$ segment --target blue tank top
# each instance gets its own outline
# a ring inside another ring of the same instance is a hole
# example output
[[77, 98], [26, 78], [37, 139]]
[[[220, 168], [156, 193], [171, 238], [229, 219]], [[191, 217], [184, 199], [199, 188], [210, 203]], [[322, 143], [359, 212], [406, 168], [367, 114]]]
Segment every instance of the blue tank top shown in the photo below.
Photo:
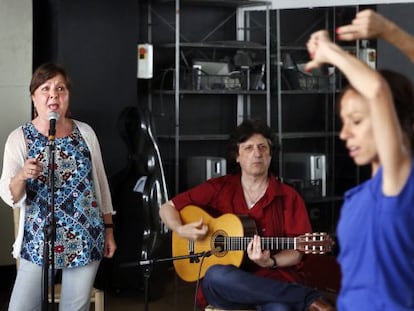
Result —
[[[55, 252], [55, 268], [63, 268], [83, 266], [91, 262], [102, 258], [104, 238], [103, 218], [96, 199], [92, 177], [92, 166], [90, 153], [85, 141], [75, 123], [73, 131], [69, 136], [55, 139], [55, 203], [56, 237], [54, 250]], [[48, 139], [37, 131], [31, 122], [23, 125], [23, 130], [26, 141], [28, 158], [36, 158], [43, 164], [43, 170], [39, 178], [27, 180], [26, 187], [26, 210], [23, 242], [22, 246], [21, 257], [38, 265], [43, 265], [44, 227], [50, 200], [47, 182], [48, 178], [48, 166], [49, 162]]]
[[340, 294], [338, 300], [338, 310], [343, 311], [386, 311], [414, 310], [414, 167], [412, 162], [411, 171], [407, 182], [399, 195], [395, 196], [385, 196], [382, 192], [382, 180], [383, 172], [381, 167], [373, 178], [347, 192], [344, 201], [337, 230], [339, 239], [340, 251], [338, 258], [342, 272], [342, 282]]

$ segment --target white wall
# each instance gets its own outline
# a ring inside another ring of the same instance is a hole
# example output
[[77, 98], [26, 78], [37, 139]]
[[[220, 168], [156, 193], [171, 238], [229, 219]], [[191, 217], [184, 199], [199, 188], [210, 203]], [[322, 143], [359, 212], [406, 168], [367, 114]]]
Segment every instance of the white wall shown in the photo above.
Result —
[[[32, 67], [32, 0], [0, 0], [0, 167], [2, 167], [2, 162], [4, 146], [5, 141], [9, 132], [30, 118], [31, 106], [28, 86], [30, 82]], [[13, 228], [13, 221], [11, 209], [0, 199], [0, 265], [6, 265], [15, 264], [11, 254], [11, 247], [14, 239]]]

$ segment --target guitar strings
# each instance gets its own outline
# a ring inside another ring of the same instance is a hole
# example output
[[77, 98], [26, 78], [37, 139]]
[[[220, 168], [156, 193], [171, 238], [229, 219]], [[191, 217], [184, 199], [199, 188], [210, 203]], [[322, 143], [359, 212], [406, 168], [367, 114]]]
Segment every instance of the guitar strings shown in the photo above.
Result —
[[[327, 249], [325, 243], [329, 242], [325, 234], [312, 233], [310, 234], [306, 234], [300, 237], [260, 237], [262, 248], [271, 250], [292, 249], [303, 249], [305, 252], [322, 253], [329, 249], [329, 244]], [[223, 251], [236, 250], [245, 250], [252, 239], [252, 237], [216, 236], [214, 245]]]
[[[215, 241], [215, 245], [219, 245], [222, 250], [245, 250], [252, 239], [252, 237], [229, 237], [219, 236], [221, 237], [216, 237]], [[261, 243], [264, 249], [276, 250], [279, 249], [295, 249], [296, 242], [296, 238], [288, 237], [261, 237]]]

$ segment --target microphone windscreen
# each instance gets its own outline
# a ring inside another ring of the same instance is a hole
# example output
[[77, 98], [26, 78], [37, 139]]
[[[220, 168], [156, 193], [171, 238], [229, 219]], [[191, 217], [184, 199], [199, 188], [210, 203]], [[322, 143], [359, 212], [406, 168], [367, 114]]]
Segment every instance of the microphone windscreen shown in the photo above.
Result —
[[59, 113], [52, 111], [48, 113], [48, 119], [51, 120], [58, 120], [60, 116]]

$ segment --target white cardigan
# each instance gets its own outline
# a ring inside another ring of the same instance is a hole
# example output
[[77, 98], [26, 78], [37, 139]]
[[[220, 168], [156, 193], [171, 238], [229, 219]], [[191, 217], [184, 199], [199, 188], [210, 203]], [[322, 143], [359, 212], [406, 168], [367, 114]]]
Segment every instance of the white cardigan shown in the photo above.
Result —
[[[18, 202], [13, 203], [10, 187], [11, 178], [14, 177], [23, 166], [26, 159], [27, 152], [27, 148], [22, 127], [20, 126], [9, 134], [5, 145], [2, 174], [0, 180], [0, 196], [6, 204], [14, 208], [20, 207], [20, 213], [19, 228], [17, 236], [13, 246], [13, 257], [18, 258], [20, 254], [23, 236], [26, 203], [26, 193]], [[109, 186], [103, 163], [100, 147], [97, 137], [93, 129], [86, 123], [75, 120], [73, 120], [79, 129], [82, 136], [85, 140], [90, 152], [92, 160], [92, 175], [98, 204], [103, 214], [114, 213]]]

